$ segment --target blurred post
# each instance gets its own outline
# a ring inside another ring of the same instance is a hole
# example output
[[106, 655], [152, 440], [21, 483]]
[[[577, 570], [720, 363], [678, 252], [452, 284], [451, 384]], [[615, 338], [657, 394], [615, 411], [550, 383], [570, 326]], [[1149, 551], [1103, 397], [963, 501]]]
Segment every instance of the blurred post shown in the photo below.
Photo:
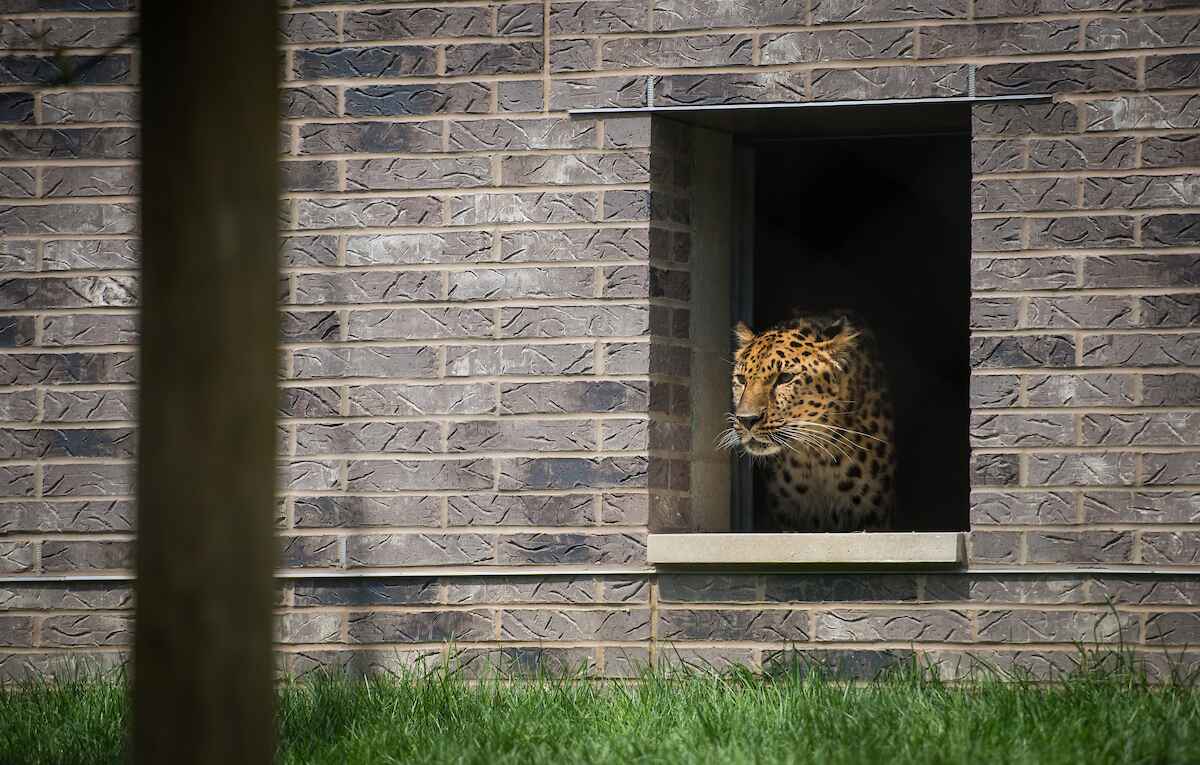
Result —
[[133, 751], [137, 763], [269, 763], [274, 751], [272, 630], [277, 352], [278, 81], [277, 2], [213, 0], [177, 2], [139, 2], [142, 82], [142, 275], [136, 609]]

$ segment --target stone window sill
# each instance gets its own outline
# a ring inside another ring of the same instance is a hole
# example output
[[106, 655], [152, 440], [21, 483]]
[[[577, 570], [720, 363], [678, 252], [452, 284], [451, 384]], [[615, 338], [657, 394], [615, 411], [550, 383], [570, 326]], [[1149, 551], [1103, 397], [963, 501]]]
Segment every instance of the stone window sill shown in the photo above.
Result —
[[963, 535], [959, 532], [925, 532], [919, 533], [868, 532], [864, 533], [779, 533], [775, 534], [723, 533], [649, 534], [647, 547], [648, 562], [661, 565], [737, 564], [916, 565], [958, 566], [963, 560]]

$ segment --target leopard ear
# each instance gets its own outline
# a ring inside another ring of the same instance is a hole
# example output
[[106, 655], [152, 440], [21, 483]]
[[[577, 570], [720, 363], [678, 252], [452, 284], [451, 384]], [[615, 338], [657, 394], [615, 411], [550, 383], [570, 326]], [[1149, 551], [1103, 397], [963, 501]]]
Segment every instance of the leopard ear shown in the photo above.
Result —
[[737, 343], [739, 349], [743, 348], [753, 341], [755, 335], [748, 325], [743, 322], [739, 321], [734, 328], [734, 333]]
[[838, 353], [853, 347], [854, 341], [859, 337], [860, 332], [849, 317], [845, 315], [836, 315], [833, 320], [825, 324], [821, 330], [822, 339], [827, 349], [836, 355]]

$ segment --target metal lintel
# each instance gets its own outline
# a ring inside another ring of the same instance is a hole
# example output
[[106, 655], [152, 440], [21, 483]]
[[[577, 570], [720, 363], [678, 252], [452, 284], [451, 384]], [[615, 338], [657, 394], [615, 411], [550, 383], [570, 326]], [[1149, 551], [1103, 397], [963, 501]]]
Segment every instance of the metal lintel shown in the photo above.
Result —
[[732, 104], [624, 107], [615, 107], [567, 110], [570, 117], [639, 115], [643, 114], [668, 114], [744, 110], [770, 110], [800, 108], [822, 108], [962, 103], [966, 104], [1007, 103], [1020, 102], [1035, 103], [1052, 102], [1053, 96], [1049, 94], [1031, 95], [965, 96], [938, 98], [886, 99], [829, 101], [785, 102]]

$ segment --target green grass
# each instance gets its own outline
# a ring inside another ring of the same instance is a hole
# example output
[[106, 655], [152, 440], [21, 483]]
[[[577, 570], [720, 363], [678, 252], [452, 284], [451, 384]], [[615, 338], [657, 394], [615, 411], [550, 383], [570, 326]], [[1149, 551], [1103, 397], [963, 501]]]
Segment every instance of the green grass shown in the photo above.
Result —
[[[1189, 684], [1151, 687], [1135, 674], [1091, 671], [1052, 686], [994, 679], [966, 685], [947, 685], [910, 670], [867, 684], [850, 684], [799, 672], [766, 679], [747, 674], [654, 676], [626, 685], [544, 679], [473, 683], [447, 672], [360, 681], [332, 676], [285, 684], [279, 691], [280, 763], [621, 763], [912, 763], [1026, 763], [1042, 765], [1061, 763], [1193, 763], [1200, 760], [1200, 690]], [[121, 763], [126, 712], [124, 687], [119, 681], [91, 679], [53, 684], [29, 684], [0, 694], [0, 763]]]

